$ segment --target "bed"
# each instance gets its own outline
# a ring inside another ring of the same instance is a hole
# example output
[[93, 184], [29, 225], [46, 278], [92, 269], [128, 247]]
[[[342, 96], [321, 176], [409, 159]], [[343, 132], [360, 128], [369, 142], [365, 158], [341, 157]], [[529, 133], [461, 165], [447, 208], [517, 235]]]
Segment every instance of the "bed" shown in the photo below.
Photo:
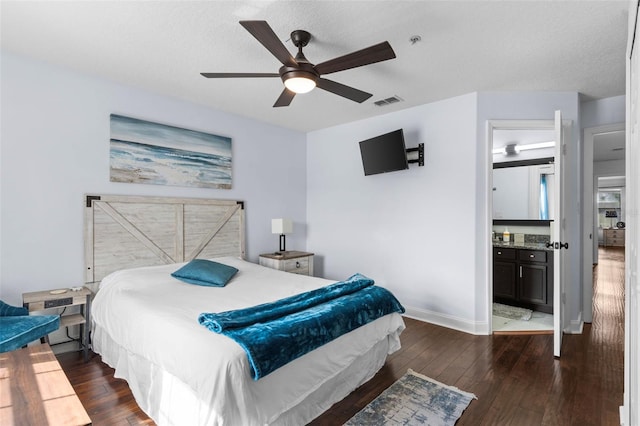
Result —
[[[402, 317], [396, 313], [386, 315], [354, 330], [298, 358], [257, 380], [251, 376], [247, 355], [236, 342], [223, 335], [213, 333], [198, 323], [200, 313], [238, 309], [276, 300], [329, 285], [335, 281], [277, 271], [244, 260], [244, 204], [236, 201], [191, 199], [106, 196], [87, 196], [85, 217], [86, 283], [101, 282], [92, 307], [92, 345], [103, 361], [115, 369], [115, 376], [126, 380], [138, 404], [158, 425], [255, 425], [272, 424], [295, 425], [306, 424], [368, 380], [382, 367], [388, 355], [400, 348], [399, 336], [404, 328]], [[225, 287], [203, 287], [180, 282], [169, 275], [193, 258], [210, 259], [237, 268], [238, 272]]]

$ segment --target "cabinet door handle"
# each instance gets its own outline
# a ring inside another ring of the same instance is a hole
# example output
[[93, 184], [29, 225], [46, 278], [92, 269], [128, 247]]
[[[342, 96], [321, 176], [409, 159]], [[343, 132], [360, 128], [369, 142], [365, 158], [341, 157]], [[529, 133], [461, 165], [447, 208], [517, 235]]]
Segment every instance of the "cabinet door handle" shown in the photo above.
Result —
[[522, 278], [523, 276], [523, 269], [521, 265], [519, 268], [519, 277]]
[[533, 258], [536, 256], [534, 254], [529, 254], [531, 255], [528, 257]]

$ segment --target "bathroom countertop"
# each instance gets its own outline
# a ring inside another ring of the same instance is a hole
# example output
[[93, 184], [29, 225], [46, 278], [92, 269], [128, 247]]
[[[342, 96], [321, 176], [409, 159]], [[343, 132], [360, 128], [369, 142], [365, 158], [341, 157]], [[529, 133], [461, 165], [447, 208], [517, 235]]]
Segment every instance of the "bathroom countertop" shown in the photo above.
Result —
[[546, 243], [525, 242], [521, 244], [516, 244], [512, 241], [505, 243], [501, 241], [493, 241], [493, 247], [498, 248], [510, 248], [523, 249], [536, 250], [553, 251], [553, 247], [546, 247]]

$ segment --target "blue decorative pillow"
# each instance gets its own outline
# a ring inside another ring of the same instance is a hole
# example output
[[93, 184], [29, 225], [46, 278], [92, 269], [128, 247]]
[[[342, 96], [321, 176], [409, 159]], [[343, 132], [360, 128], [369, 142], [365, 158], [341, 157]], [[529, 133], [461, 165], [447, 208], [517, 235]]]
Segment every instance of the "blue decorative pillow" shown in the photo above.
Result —
[[225, 286], [232, 277], [238, 272], [238, 268], [212, 261], [201, 259], [194, 259], [170, 275], [176, 278], [187, 283], [204, 286], [212, 286], [221, 287]]

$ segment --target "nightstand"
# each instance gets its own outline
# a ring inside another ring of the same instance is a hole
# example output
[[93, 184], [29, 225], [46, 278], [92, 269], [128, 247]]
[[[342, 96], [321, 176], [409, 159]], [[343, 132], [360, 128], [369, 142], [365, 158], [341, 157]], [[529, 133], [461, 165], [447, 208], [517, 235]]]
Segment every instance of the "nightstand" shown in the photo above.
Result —
[[625, 229], [603, 229], [604, 237], [604, 247], [610, 246], [625, 247]]
[[80, 336], [85, 363], [88, 359], [91, 299], [92, 291], [85, 287], [81, 287], [79, 291], [74, 291], [67, 289], [23, 293], [23, 306], [29, 310], [29, 312], [38, 311], [54, 308], [62, 308], [79, 305], [81, 309], [80, 314], [73, 314], [63, 315], [59, 318], [61, 327], [67, 327], [75, 325], [80, 325]]
[[297, 251], [282, 251], [284, 252], [260, 254], [259, 259], [259, 264], [270, 268], [297, 274], [313, 276], [313, 253]]

